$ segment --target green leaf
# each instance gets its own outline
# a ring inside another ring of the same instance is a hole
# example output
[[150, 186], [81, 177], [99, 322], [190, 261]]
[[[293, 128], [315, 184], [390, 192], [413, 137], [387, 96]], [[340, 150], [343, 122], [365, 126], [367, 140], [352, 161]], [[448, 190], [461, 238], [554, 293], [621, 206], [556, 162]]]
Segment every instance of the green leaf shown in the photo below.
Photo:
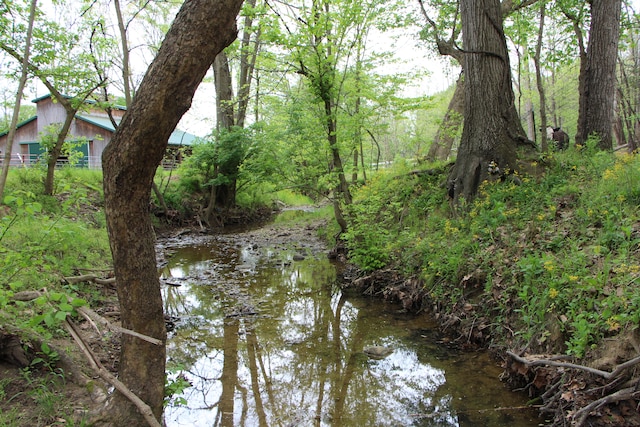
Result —
[[81, 298], [75, 298], [71, 301], [71, 305], [76, 308], [79, 307], [81, 307], [87, 305], [87, 301]]
[[[53, 317], [52, 313], [46, 313], [44, 316], [44, 322], [48, 327], [52, 327], [55, 326], [56, 322], [54, 316]], [[65, 316], [66, 318], [66, 313]]]
[[73, 306], [65, 302], [62, 302], [59, 307], [62, 312], [69, 313], [73, 312], [74, 308]]
[[34, 326], [39, 324], [43, 321], [45, 316], [43, 315], [36, 315], [38, 316], [34, 316], [30, 319], [29, 324], [30, 326]]
[[62, 293], [55, 292], [51, 292], [49, 295], [49, 300], [52, 301], [62, 301], [62, 300], [65, 295]]

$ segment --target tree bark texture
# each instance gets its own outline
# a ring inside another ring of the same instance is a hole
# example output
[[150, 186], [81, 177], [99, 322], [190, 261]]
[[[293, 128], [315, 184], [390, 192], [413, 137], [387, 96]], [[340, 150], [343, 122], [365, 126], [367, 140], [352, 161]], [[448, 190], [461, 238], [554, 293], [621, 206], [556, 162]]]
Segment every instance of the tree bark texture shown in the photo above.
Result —
[[464, 74], [461, 74], [457, 80], [455, 90], [443, 120], [437, 131], [436, 135], [427, 155], [427, 160], [433, 161], [436, 160], [446, 160], [451, 153], [452, 148], [460, 127], [463, 121], [465, 92], [464, 85]]
[[493, 176], [502, 176], [516, 167], [516, 148], [518, 144], [528, 142], [516, 111], [514, 99], [506, 40], [503, 29], [502, 13], [499, 0], [460, 0], [461, 10], [464, 53], [465, 87], [464, 114], [463, 132], [456, 162], [448, 178], [448, 194], [456, 202], [460, 196], [469, 199], [475, 196], [479, 183]]
[[[235, 20], [243, 0], [190, 0], [183, 4], [145, 76], [131, 105], [103, 155], [105, 209], [123, 327], [162, 340], [166, 338], [159, 279], [156, 266], [154, 234], [149, 213], [149, 199], [153, 177], [168, 144], [168, 138], [182, 116], [190, 107], [194, 93], [217, 54], [236, 38]], [[165, 348], [125, 335], [122, 339], [119, 374], [120, 380], [151, 407], [157, 419], [161, 420], [164, 391], [165, 365]], [[134, 407], [120, 395], [116, 395], [111, 409], [112, 425], [119, 426], [143, 425], [144, 420]]]
[[584, 84], [580, 93], [580, 108], [576, 138], [576, 144], [584, 144], [591, 134], [599, 137], [598, 148], [605, 150], [611, 150], [613, 146], [612, 137], [612, 129], [614, 109], [614, 99], [616, 91], [616, 80], [615, 76], [619, 36], [621, 12], [621, 0], [591, 0], [591, 23], [588, 42], [585, 67], [581, 69]]

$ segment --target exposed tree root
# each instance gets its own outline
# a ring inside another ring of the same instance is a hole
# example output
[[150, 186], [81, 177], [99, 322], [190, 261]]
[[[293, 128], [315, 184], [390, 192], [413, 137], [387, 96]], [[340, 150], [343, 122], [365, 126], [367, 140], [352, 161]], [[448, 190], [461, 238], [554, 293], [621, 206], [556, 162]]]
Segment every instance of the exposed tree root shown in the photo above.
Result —
[[[533, 377], [525, 387], [532, 394], [539, 394], [544, 404], [541, 408], [540, 412], [554, 415], [554, 425], [568, 425], [579, 427], [586, 425], [589, 417], [596, 417], [591, 425], [620, 425], [619, 422], [631, 422], [630, 426], [640, 425], [638, 420], [626, 421], [619, 418], [621, 416], [609, 412], [607, 417], [613, 421], [596, 421], [605, 415], [600, 411], [608, 405], [626, 402], [629, 409], [637, 411], [640, 394], [640, 383], [634, 368], [640, 363], [639, 356], [618, 365], [610, 372], [583, 365], [534, 356], [522, 357], [508, 350], [507, 354], [516, 362], [507, 368], [529, 378]], [[587, 384], [603, 384], [599, 387], [587, 388]], [[546, 391], [540, 394], [541, 389]]]

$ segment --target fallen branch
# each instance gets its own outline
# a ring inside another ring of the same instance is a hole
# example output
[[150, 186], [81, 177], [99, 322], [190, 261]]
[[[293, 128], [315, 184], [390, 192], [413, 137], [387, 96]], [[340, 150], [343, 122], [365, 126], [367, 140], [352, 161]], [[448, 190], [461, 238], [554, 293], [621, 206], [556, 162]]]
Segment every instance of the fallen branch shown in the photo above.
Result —
[[85, 282], [93, 282], [97, 284], [103, 285], [115, 283], [116, 281], [115, 277], [113, 277], [106, 279], [101, 278], [93, 274], [87, 274], [85, 275], [65, 277], [64, 276], [64, 280], [69, 284]]
[[87, 307], [82, 306], [75, 309], [83, 316], [97, 329], [95, 322], [115, 332], [126, 334], [133, 336], [153, 344], [156, 345], [164, 345], [163, 341], [134, 331], [129, 329], [114, 325], [94, 311]]
[[102, 366], [90, 349], [86, 344], [72, 322], [68, 318], [64, 320], [66, 328], [86, 356], [92, 369], [97, 372], [99, 376], [112, 385], [135, 405], [146, 420], [149, 426], [154, 427], [161, 427], [160, 423], [156, 420], [150, 407]]
[[560, 362], [544, 359], [529, 360], [517, 355], [510, 351], [506, 351], [507, 354], [517, 361], [528, 366], [548, 366], [559, 367], [582, 370], [602, 377], [608, 380], [615, 378], [620, 375], [621, 372], [628, 368], [640, 363], [640, 356], [623, 363], [619, 365], [611, 372], [604, 371], [582, 365], [565, 362]]
[[537, 409], [541, 407], [541, 405], [527, 405], [523, 406], [503, 407], [492, 408], [480, 409], [474, 409], [457, 411], [455, 412], [459, 414], [470, 413], [481, 413], [499, 411], [525, 410], [528, 409]]
[[[163, 341], [134, 331], [129, 329], [114, 325], [94, 311], [87, 307], [82, 306], [75, 309], [99, 332], [100, 332], [95, 323], [99, 324], [114, 332], [121, 333], [133, 336], [153, 344], [156, 345], [164, 345]], [[33, 291], [21, 291], [12, 296], [12, 300], [19, 301], [31, 301], [46, 293], [47, 292]]]

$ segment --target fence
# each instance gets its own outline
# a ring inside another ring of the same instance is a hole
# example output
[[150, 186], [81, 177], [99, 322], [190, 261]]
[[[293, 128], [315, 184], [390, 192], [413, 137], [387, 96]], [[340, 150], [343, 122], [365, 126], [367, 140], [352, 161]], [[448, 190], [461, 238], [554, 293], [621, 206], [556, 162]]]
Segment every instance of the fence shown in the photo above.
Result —
[[[42, 165], [46, 165], [46, 160], [41, 156], [36, 154], [26, 155], [16, 153], [11, 155], [10, 162], [10, 167], [32, 167]], [[83, 156], [72, 167], [99, 169], [102, 167], [101, 162], [101, 158], [98, 156]], [[60, 168], [70, 166], [68, 158], [64, 157], [60, 157], [56, 163], [56, 167]], [[4, 164], [5, 159], [3, 155], [0, 158], [0, 166]]]
[[[84, 156], [77, 161], [74, 165], [70, 165], [67, 157], [60, 157], [56, 163], [56, 167], [59, 168], [71, 166], [79, 168], [102, 169], [101, 156]], [[46, 164], [44, 159], [39, 155], [32, 155], [12, 154], [10, 162], [10, 167], [33, 167], [41, 165], [45, 166]], [[174, 158], [169, 158], [165, 157], [162, 161], [161, 165], [163, 169], [168, 170], [176, 169], [179, 165], [180, 161]], [[4, 160], [4, 156], [0, 156], [0, 167], [2, 167]]]

